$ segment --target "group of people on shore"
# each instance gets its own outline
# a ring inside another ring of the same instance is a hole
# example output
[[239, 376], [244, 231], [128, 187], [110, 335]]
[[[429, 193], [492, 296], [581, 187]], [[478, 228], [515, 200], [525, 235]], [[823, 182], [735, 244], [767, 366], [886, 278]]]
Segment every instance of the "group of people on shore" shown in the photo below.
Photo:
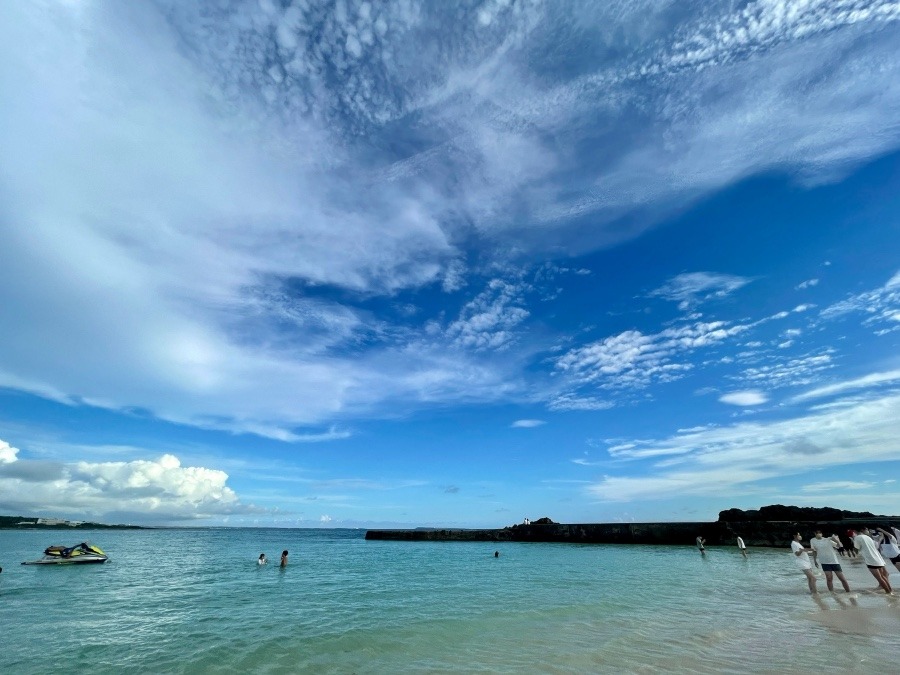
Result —
[[[900, 572], [900, 530], [894, 527], [890, 529], [862, 527], [859, 532], [849, 531], [848, 535], [852, 543], [853, 554], [858, 551], [864, 562], [881, 590], [888, 594], [893, 594], [887, 566], [890, 561]], [[846, 592], [850, 592], [850, 587], [843, 573], [839, 559], [839, 550], [845, 547], [838, 536], [834, 534], [826, 538], [818, 528], [808, 548], [802, 545], [802, 536], [799, 532], [795, 533], [791, 547], [795, 562], [807, 578], [810, 593], [817, 594], [817, 580], [812, 570], [813, 564], [809, 557], [810, 552], [814, 557], [815, 565], [821, 568], [825, 576], [828, 590], [834, 592], [833, 577], [837, 576]]]
[[[287, 566], [288, 558], [288, 551], [284, 550], [281, 555], [280, 564], [279, 566], [283, 568]], [[265, 553], [261, 553], [258, 559], [258, 565], [264, 565], [268, 564], [268, 560]]]
[[[893, 564], [900, 572], [900, 529], [893, 527], [889, 529], [863, 527], [858, 532], [851, 530], [847, 532], [848, 547], [837, 533], [825, 538], [821, 529], [816, 529], [808, 547], [803, 546], [801, 533], [795, 533], [791, 545], [793, 559], [806, 577], [810, 592], [817, 593], [817, 579], [813, 571], [813, 564], [824, 572], [828, 591], [834, 591], [834, 577], [837, 577], [846, 592], [851, 590], [840, 564], [840, 557], [861, 557], [878, 584], [878, 588], [889, 594], [894, 594], [889, 578], [888, 563]], [[737, 536], [737, 546], [743, 556], [747, 558], [747, 547], [742, 537]], [[701, 556], [705, 556], [705, 538], [697, 536], [696, 544]], [[810, 553], [815, 560], [810, 560]]]

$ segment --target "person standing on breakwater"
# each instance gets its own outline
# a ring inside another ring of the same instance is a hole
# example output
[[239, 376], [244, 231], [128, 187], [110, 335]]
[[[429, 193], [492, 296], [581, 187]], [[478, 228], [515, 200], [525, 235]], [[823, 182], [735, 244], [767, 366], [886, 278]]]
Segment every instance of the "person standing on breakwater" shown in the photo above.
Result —
[[885, 563], [870, 535], [870, 530], [864, 526], [854, 539], [854, 546], [860, 553], [869, 570], [878, 583], [879, 587], [883, 589], [886, 594], [892, 594], [892, 588], [889, 581]]
[[815, 549], [811, 548], [806, 548], [801, 544], [802, 536], [798, 531], [794, 536], [794, 541], [790, 542], [793, 556], [795, 562], [807, 578], [809, 589], [811, 594], [817, 594], [816, 578], [812, 570], [812, 565], [809, 558], [808, 553], [815, 553]]
[[815, 532], [815, 538], [810, 541], [810, 546], [815, 552], [817, 562], [825, 574], [827, 586], [829, 591], [834, 592], [833, 581], [833, 575], [837, 576], [846, 592], [850, 592], [849, 584], [844, 575], [840, 564], [838, 560], [836, 549], [834, 545], [835, 537], [828, 538], [824, 538], [822, 530], [818, 529]]
[[743, 557], [746, 558], [747, 556], [746, 550], [746, 546], [742, 537], [738, 536], [737, 539], [737, 545]]
[[287, 566], [288, 558], [288, 551], [284, 550], [281, 555], [280, 563], [280, 567], [284, 568], [285, 567]]
[[704, 545], [706, 540], [701, 536], [696, 537], [696, 544], [702, 556], [705, 556], [705, 550]]

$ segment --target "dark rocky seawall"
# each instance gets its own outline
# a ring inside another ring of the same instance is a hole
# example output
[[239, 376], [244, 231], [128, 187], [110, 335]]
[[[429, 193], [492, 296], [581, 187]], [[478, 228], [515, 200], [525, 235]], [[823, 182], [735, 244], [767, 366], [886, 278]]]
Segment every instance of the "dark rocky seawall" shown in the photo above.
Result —
[[815, 529], [821, 528], [826, 536], [837, 534], [844, 538], [848, 530], [859, 530], [863, 525], [886, 527], [895, 520], [876, 517], [859, 520], [844, 519], [832, 521], [762, 521], [584, 524], [542, 524], [516, 525], [500, 529], [430, 529], [398, 530], [368, 530], [366, 540], [421, 541], [547, 542], [593, 544], [639, 544], [694, 545], [697, 536], [705, 537], [707, 545], [724, 545], [735, 546], [736, 536], [741, 536], [748, 546], [781, 547], [789, 546], [795, 532], [800, 532], [805, 539], [811, 538]]

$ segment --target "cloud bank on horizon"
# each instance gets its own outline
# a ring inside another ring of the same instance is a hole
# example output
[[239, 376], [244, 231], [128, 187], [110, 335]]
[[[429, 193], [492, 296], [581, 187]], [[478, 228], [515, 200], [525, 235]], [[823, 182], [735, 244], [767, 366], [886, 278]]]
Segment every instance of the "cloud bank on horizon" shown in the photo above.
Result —
[[[619, 414], [690, 395], [710, 406], [710, 427], [684, 434], [675, 420], [615, 429], [602, 475], [581, 473], [583, 503], [759, 488], [769, 479], [847, 463], [900, 460], [889, 438], [897, 363], [889, 358], [900, 324], [900, 263], [887, 261], [854, 278], [821, 258], [764, 268], [686, 242], [665, 256], [644, 255], [638, 247], [688, 213], [763, 175], [801, 191], [827, 190], [900, 149], [900, 4], [885, 1], [835, 0], [684, 3], [556, 3], [492, 0], [471, 3], [243, 2], [195, 5], [163, 0], [152, 3], [7, 3], [0, 11], [0, 270], [0, 324], [14, 329], [0, 331], [0, 389], [66, 405], [155, 421], [191, 433], [210, 432], [312, 448], [352, 441], [369, 422], [473, 406], [503, 409], [496, 426], [525, 435], [551, 434], [560, 416]], [[57, 462], [51, 467], [85, 512], [161, 511], [174, 520], [194, 510], [213, 519], [252, 511], [225, 482], [246, 481], [256, 503], [287, 503], [251, 481], [246, 465], [236, 472], [187, 467], [159, 440], [125, 461]], [[23, 466], [44, 460], [30, 446], [28, 459], [0, 447], [0, 471], [10, 493], [27, 496]], [[833, 426], [866, 428], [841, 442], [867, 444], [859, 454], [791, 451], [792, 447], [826, 448]], [[454, 484], [465, 497], [464, 479], [398, 475], [389, 494]], [[354, 502], [337, 476], [317, 498], [340, 507]], [[217, 457], [180, 441], [192, 463]], [[494, 486], [475, 490], [502, 514]], [[397, 463], [417, 463], [411, 449]], [[622, 263], [601, 256], [621, 250]]]

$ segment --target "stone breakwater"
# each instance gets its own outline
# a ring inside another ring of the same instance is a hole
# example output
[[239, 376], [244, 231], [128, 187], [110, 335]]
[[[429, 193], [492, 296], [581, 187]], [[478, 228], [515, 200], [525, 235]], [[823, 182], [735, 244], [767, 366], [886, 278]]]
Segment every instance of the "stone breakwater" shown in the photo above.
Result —
[[814, 529], [821, 528], [826, 535], [839, 534], [843, 537], [850, 528], [855, 530], [865, 525], [886, 527], [892, 521], [879, 518], [865, 520], [809, 521], [686, 522], [664, 523], [564, 524], [522, 524], [499, 529], [425, 529], [403, 530], [369, 530], [364, 537], [368, 540], [420, 541], [547, 542], [586, 544], [629, 544], [694, 545], [697, 536], [705, 537], [707, 545], [735, 545], [736, 537], [740, 535], [748, 546], [779, 547], [789, 546], [795, 532], [799, 532], [806, 538], [812, 537]]

